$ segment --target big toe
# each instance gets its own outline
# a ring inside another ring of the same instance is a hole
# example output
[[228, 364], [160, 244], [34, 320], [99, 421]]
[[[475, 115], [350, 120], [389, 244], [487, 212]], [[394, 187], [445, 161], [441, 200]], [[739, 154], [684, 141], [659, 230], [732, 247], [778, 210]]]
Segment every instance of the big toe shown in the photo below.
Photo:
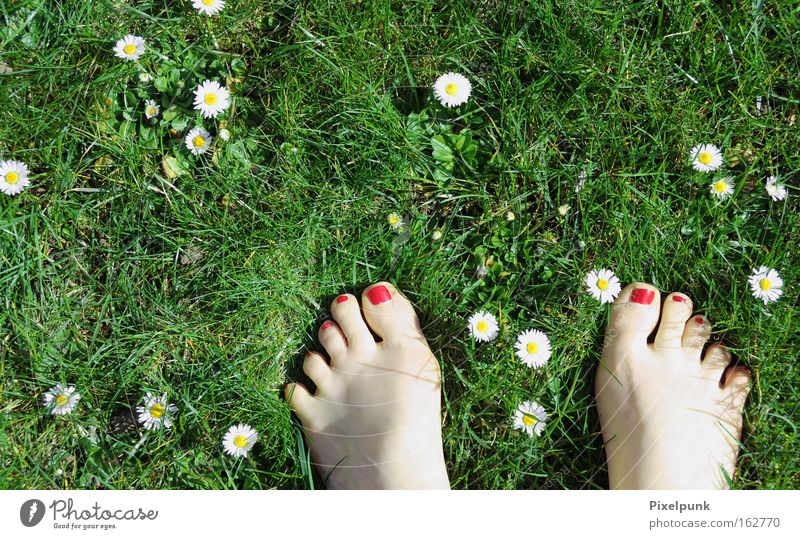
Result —
[[412, 339], [417, 340], [424, 339], [417, 316], [410, 302], [391, 284], [387, 282], [379, 282], [364, 290], [362, 300], [362, 307], [366, 321], [372, 330], [386, 342], [396, 341], [406, 339]]
[[658, 323], [660, 306], [660, 291], [650, 284], [642, 283], [631, 283], [623, 289], [612, 306], [610, 320], [606, 330], [606, 345], [613, 344], [614, 339], [622, 339], [629, 343], [635, 343], [646, 347], [648, 337]]

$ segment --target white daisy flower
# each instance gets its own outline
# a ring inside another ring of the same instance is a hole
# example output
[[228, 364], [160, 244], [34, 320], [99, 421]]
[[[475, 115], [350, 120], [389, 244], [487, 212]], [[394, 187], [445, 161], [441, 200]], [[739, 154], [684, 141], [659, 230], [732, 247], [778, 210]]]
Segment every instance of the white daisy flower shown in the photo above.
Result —
[[258, 439], [258, 433], [248, 425], [244, 424], [240, 424], [231, 426], [224, 436], [222, 444], [225, 452], [230, 455], [238, 457], [243, 457], [247, 455]]
[[769, 302], [778, 300], [782, 294], [783, 281], [777, 271], [766, 266], [762, 266], [757, 269], [754, 268], [749, 280], [753, 296], [763, 301], [765, 305]]
[[719, 148], [712, 144], [701, 144], [694, 147], [691, 151], [691, 157], [695, 170], [703, 172], [709, 172], [720, 168], [722, 164], [722, 154]]
[[194, 105], [195, 110], [200, 110], [205, 118], [210, 118], [215, 117], [221, 112], [228, 108], [230, 104], [230, 94], [228, 90], [215, 81], [207, 80], [200, 84], [194, 92], [195, 96]]
[[474, 339], [477, 341], [487, 342], [495, 339], [499, 332], [499, 326], [495, 316], [484, 311], [479, 311], [470, 317], [469, 322], [470, 331]]
[[443, 234], [443, 232], [439, 229], [435, 229], [432, 233], [431, 237], [433, 241], [438, 241], [442, 238]]
[[220, 12], [224, 8], [225, 4], [225, 0], [192, 0], [193, 7], [201, 13], [208, 15], [214, 15]]
[[58, 384], [43, 395], [44, 401], [44, 405], [51, 408], [50, 413], [53, 415], [61, 415], [70, 414], [77, 404], [81, 397], [79, 393], [75, 391], [73, 386], [64, 387], [62, 384]]
[[27, 165], [20, 161], [10, 160], [0, 161], [0, 191], [8, 195], [13, 196], [23, 191], [30, 183], [28, 178], [29, 170]]
[[467, 78], [458, 73], [448, 72], [438, 78], [435, 82], [433, 87], [435, 97], [439, 100], [441, 104], [448, 107], [452, 107], [460, 105], [464, 103], [469, 99], [471, 92], [471, 84]]
[[401, 216], [395, 212], [391, 212], [387, 217], [387, 221], [391, 227], [395, 230], [400, 230], [403, 226], [403, 221]]
[[229, 130], [224, 128], [218, 132], [218, 134], [219, 138], [224, 141], [228, 141], [230, 138], [231, 134]]
[[787, 189], [784, 185], [777, 183], [777, 178], [774, 176], [769, 176], [766, 181], [765, 188], [768, 194], [772, 199], [774, 201], [780, 201], [786, 198], [787, 194], [788, 194]]
[[160, 112], [160, 108], [158, 104], [157, 104], [155, 100], [149, 99], [151, 100], [146, 100], [145, 105], [145, 115], [147, 119], [151, 119], [157, 116]]
[[721, 178], [711, 184], [710, 188], [712, 195], [716, 196], [719, 199], [723, 199], [733, 193], [735, 185], [732, 178], [728, 176]]
[[514, 421], [514, 428], [522, 430], [532, 437], [541, 435], [545, 427], [548, 416], [543, 407], [534, 401], [526, 401], [518, 405]]
[[149, 73], [145, 72], [140, 72], [138, 76], [139, 81], [143, 83], [147, 83], [151, 81], [152, 77]]
[[192, 154], [197, 155], [204, 153], [208, 150], [211, 144], [213, 137], [206, 131], [202, 127], [196, 126], [188, 132], [185, 138], [185, 144]]
[[116, 56], [127, 61], [136, 61], [144, 54], [145, 48], [145, 40], [142, 38], [129, 33], [123, 38], [117, 41], [115, 45], [114, 50]]
[[157, 430], [162, 428], [170, 428], [173, 423], [171, 417], [178, 410], [176, 406], [168, 403], [166, 393], [161, 396], [153, 396], [149, 391], [144, 398], [144, 405], [137, 407], [138, 419], [143, 425], [145, 429], [150, 429]]
[[547, 363], [552, 354], [551, 344], [547, 335], [543, 332], [539, 330], [531, 329], [520, 334], [515, 344], [516, 354], [521, 361], [529, 367], [537, 369], [541, 367]]
[[586, 277], [585, 282], [591, 295], [602, 303], [610, 303], [619, 295], [621, 288], [619, 280], [612, 271], [604, 269], [591, 270]]

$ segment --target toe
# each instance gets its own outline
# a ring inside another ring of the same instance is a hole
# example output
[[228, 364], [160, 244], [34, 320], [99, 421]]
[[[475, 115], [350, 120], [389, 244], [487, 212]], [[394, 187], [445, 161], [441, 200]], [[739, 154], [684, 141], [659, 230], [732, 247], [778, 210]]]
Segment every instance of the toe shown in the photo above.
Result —
[[658, 289], [651, 285], [643, 283], [631, 283], [623, 289], [612, 306], [610, 321], [606, 331], [607, 339], [619, 337], [626, 339], [630, 342], [639, 341], [640, 346], [646, 346], [648, 337], [655, 327], [659, 319], [660, 296]]
[[676, 293], [672, 293], [665, 298], [662, 309], [660, 321], [654, 343], [654, 347], [660, 351], [681, 351], [682, 339], [687, 319], [691, 316], [692, 310], [692, 303], [690, 298], [684, 294]]
[[343, 294], [334, 299], [330, 309], [334, 319], [338, 324], [344, 334], [349, 346], [373, 346], [375, 342], [363, 318], [357, 301], [355, 297], [349, 294]]
[[736, 365], [729, 370], [727, 374], [723, 390], [729, 396], [732, 407], [740, 413], [744, 406], [745, 401], [749, 393], [751, 385], [752, 377], [750, 371], [747, 367], [740, 365]]
[[723, 371], [730, 365], [731, 359], [731, 353], [726, 347], [721, 344], [713, 344], [707, 349], [702, 362], [703, 370], [707, 373], [709, 377], [713, 378], [721, 383]]
[[406, 339], [412, 339], [417, 340], [424, 339], [416, 313], [408, 300], [392, 285], [386, 282], [379, 282], [369, 287], [363, 292], [362, 303], [365, 318], [372, 330], [386, 342], [399, 341]]
[[342, 331], [336, 322], [327, 319], [320, 327], [318, 333], [318, 338], [320, 343], [325, 349], [331, 359], [331, 364], [335, 366], [337, 362], [342, 360], [347, 351], [347, 342]]
[[286, 385], [284, 392], [285, 397], [291, 408], [301, 420], [304, 426], [309, 426], [312, 422], [317, 413], [318, 403], [305, 387], [301, 384], [295, 383], [291, 383]]
[[303, 370], [306, 374], [314, 383], [320, 391], [323, 391], [330, 381], [332, 372], [327, 363], [321, 355], [310, 351], [306, 356], [303, 363]]
[[696, 315], [688, 319], [685, 324], [682, 339], [681, 338], [682, 346], [698, 361], [702, 353], [703, 348], [710, 337], [712, 325], [707, 318], [702, 315]]

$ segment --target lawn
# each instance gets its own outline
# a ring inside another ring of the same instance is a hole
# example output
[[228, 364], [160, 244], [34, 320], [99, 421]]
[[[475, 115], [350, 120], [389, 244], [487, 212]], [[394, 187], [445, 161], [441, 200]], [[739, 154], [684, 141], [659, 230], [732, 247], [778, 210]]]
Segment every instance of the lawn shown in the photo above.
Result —
[[[383, 279], [393, 281], [415, 304], [432, 348], [442, 364], [445, 455], [453, 488], [606, 488], [608, 483], [592, 385], [608, 308], [590, 297], [582, 281], [592, 268], [610, 268], [626, 283], [636, 279], [687, 293], [754, 376], [735, 488], [799, 488], [800, 318], [796, 283], [800, 277], [799, 191], [800, 10], [794, 1], [600, 2], [275, 1], [229, 0], [219, 16], [200, 16], [187, 0], [20, 0], [0, 4], [0, 160], [22, 160], [31, 168], [31, 187], [15, 197], [0, 194], [0, 488], [317, 488], [298, 426], [281, 395], [285, 382], [300, 379], [303, 350], [316, 347], [316, 332], [333, 297]], [[137, 424], [135, 411], [146, 392], [165, 393], [178, 408], [172, 429], [146, 431]], [[514, 356], [516, 334], [532, 327], [548, 333], [555, 352], [546, 367], [532, 371]], [[436, 102], [429, 87], [448, 70], [463, 73], [474, 85], [468, 103], [449, 110]], [[232, 105], [214, 120], [192, 109], [193, 89], [206, 79], [217, 80], [232, 92]], [[746, 278], [758, 266], [777, 268], [786, 283], [783, 298], [766, 305], [752, 296]], [[551, 415], [542, 437], [532, 438], [511, 427], [515, 408], [526, 399], [540, 402]], [[245, 460], [222, 454], [221, 437], [234, 422], [257, 428], [261, 438]], [[52, 417], [42, 405], [42, 394], [57, 383], [73, 384], [83, 397], [70, 415]], [[498, 315], [502, 333], [491, 343], [474, 343], [465, 321], [480, 308]], [[689, 151], [699, 143], [715, 143], [724, 152], [725, 169], [707, 174], [693, 170]], [[146, 38], [147, 50], [137, 63], [114, 57], [113, 44], [129, 32]], [[192, 156], [182, 138], [196, 124], [215, 136], [210, 152]], [[763, 188], [768, 175], [789, 186], [789, 198], [774, 202]], [[735, 193], [719, 201], [709, 190], [712, 180], [731, 175]], [[144, 100], [155, 99], [162, 112], [150, 121], [144, 116]], [[395, 211], [404, 225], [397, 231], [386, 220]]]

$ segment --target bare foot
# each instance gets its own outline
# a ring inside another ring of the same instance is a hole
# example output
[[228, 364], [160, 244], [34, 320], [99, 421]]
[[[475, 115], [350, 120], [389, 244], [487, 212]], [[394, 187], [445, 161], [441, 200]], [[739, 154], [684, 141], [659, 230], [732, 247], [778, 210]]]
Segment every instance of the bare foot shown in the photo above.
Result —
[[[704, 316], [692, 316], [692, 301], [685, 294], [673, 293], [665, 297], [662, 308], [660, 293], [654, 286], [634, 282], [621, 292], [611, 309], [611, 320], [607, 327], [602, 360], [596, 379], [596, 394], [608, 465], [610, 487], [625, 489], [727, 489], [726, 476], [733, 477], [742, 429], [742, 411], [749, 390], [750, 374], [744, 366], [730, 367], [731, 354], [719, 344], [710, 345], [701, 359], [703, 348], [710, 335], [711, 325]], [[658, 325], [655, 341], [648, 345], [647, 338]]]
[[[303, 385], [288, 384], [285, 395], [300, 419], [310, 443], [312, 460], [327, 487], [356, 489], [449, 488], [441, 437], [440, 399], [441, 377], [439, 365], [428, 346], [412, 306], [391, 284], [383, 282], [368, 287], [362, 294], [363, 316], [356, 298], [351, 295], [340, 295], [331, 304], [332, 321], [323, 322], [319, 330], [319, 340], [331, 359], [329, 364], [321, 354], [312, 352], [306, 356], [303, 367], [305, 372], [318, 387], [313, 397]], [[383, 340], [377, 343], [370, 330]]]

